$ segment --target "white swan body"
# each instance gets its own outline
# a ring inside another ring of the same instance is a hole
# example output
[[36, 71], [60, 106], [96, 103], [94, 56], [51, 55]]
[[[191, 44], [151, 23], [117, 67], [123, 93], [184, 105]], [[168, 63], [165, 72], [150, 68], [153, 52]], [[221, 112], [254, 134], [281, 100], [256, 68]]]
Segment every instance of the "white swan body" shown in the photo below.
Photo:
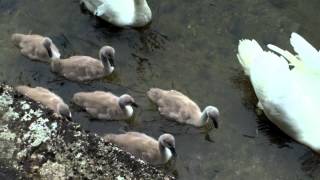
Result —
[[[282, 130], [297, 141], [308, 146], [315, 151], [320, 153], [320, 135], [319, 129], [320, 121], [319, 117], [320, 99], [320, 53], [302, 37], [295, 33], [292, 33], [290, 41], [294, 49], [299, 54], [296, 56], [273, 45], [268, 45], [268, 48], [275, 52], [264, 51], [255, 40], [241, 40], [238, 47], [238, 59], [246, 74], [249, 76], [255, 92], [259, 100], [259, 103], [267, 117]], [[289, 65], [294, 67], [290, 71]]]
[[87, 9], [95, 15], [96, 15], [110, 23], [116, 26], [123, 27], [140, 27], [144, 26], [150, 22], [152, 18], [152, 13], [148, 5], [146, 0], [81, 0], [80, 2], [84, 4]]

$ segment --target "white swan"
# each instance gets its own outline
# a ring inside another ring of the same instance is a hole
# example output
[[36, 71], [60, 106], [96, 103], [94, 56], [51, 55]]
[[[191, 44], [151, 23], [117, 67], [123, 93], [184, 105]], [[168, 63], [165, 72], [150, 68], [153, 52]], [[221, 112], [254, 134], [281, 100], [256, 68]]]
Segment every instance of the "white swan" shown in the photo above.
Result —
[[152, 13], [150, 9], [146, 0], [80, 0], [80, 4], [84, 5], [89, 11], [103, 19], [108, 22], [116, 26], [123, 27], [141, 27], [147, 25], [151, 21], [152, 17]]
[[[259, 105], [269, 119], [287, 134], [299, 142], [308, 146], [315, 151], [320, 153], [320, 121], [319, 117], [320, 99], [320, 53], [310, 44], [306, 40], [296, 33], [292, 33], [290, 41], [297, 54], [296, 56], [287, 51], [281, 49], [273, 45], [268, 45], [268, 48], [275, 52], [264, 51], [255, 40], [241, 40], [238, 47], [238, 53], [237, 57], [245, 72], [249, 76], [255, 92], [259, 100]], [[290, 71], [289, 65], [294, 67]]]

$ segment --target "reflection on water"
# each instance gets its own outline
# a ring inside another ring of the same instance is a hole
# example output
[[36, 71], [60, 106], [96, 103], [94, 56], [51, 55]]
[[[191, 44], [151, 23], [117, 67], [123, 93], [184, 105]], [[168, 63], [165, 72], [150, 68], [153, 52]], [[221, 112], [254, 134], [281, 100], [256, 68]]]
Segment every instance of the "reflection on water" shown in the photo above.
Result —
[[[311, 41], [316, 47], [320, 47], [319, 24], [318, 11], [320, 7], [319, 0], [300, 1], [296, 0], [244, 0], [240, 2], [235, 0], [203, 0], [149, 1], [154, 17], [152, 24], [145, 28], [136, 30], [116, 28], [80, 10], [78, 0], [36, 0], [30, 1], [0, 0], [0, 80], [14, 85], [21, 84], [47, 87], [61, 95], [68, 103], [74, 92], [98, 90], [111, 91], [118, 95], [129, 92], [140, 105], [132, 120], [104, 122], [92, 119], [80, 109], [71, 105], [75, 120], [86, 129], [99, 134], [132, 130], [140, 131], [156, 137], [165, 132], [175, 134], [178, 156], [173, 165], [164, 168], [181, 179], [316, 179], [320, 173], [319, 157], [307, 148], [293, 141], [261, 115], [256, 112], [256, 98], [248, 80], [243, 74], [235, 56], [239, 38], [254, 38], [264, 44], [273, 43], [285, 48], [289, 48], [289, 36], [292, 31], [296, 31]], [[113, 75], [104, 79], [87, 83], [76, 83], [67, 81], [52, 74], [47, 64], [30, 61], [19, 54], [10, 41], [10, 35], [15, 32], [25, 33], [32, 32], [50, 36], [62, 52], [63, 57], [79, 54], [97, 57], [100, 47], [106, 44], [114, 46], [116, 50], [116, 69]], [[215, 105], [221, 109], [221, 128], [217, 130], [198, 129], [166, 120], [159, 115], [155, 107], [146, 97], [145, 92], [151, 87], [158, 87], [166, 89], [177, 89], [194, 99], [202, 108], [208, 105]]]
[[270, 142], [274, 144], [278, 145], [279, 148], [291, 148], [289, 144], [294, 141], [293, 140], [283, 132], [275, 125], [269, 121], [267, 117], [263, 114], [262, 110], [258, 109], [256, 104], [258, 100], [253, 94], [254, 90], [252, 86], [251, 85], [250, 80], [241, 73], [236, 77], [231, 80], [234, 82], [235, 86], [241, 89], [243, 93], [243, 101], [242, 99], [243, 104], [246, 108], [256, 112], [257, 116], [257, 127], [256, 131], [254, 135], [249, 135], [245, 134], [244, 137], [252, 138], [256, 138], [261, 133], [269, 138]]

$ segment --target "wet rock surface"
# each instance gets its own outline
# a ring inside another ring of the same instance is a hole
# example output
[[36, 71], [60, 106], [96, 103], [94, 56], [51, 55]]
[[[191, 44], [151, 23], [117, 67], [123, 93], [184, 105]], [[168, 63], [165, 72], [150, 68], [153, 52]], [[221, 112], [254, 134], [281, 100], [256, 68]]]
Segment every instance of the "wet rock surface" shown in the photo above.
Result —
[[0, 87], [0, 114], [2, 118], [0, 120], [0, 178], [3, 179], [101, 179], [174, 179], [160, 171], [116, 147], [109, 143], [104, 142], [99, 136], [85, 132], [81, 128], [78, 124], [66, 120], [58, 116], [51, 111], [21, 95], [14, 91], [12, 87], [2, 84]]

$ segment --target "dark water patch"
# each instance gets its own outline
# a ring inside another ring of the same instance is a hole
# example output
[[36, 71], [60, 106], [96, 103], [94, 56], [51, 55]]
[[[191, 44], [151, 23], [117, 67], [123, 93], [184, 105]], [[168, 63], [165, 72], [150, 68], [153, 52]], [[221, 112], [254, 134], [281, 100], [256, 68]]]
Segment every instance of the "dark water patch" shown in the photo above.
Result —
[[260, 132], [267, 136], [271, 143], [271, 144], [275, 144], [280, 148], [292, 148], [290, 144], [296, 141], [294, 141], [294, 140], [287, 135], [282, 131], [275, 125], [263, 114], [261, 114], [260, 116], [259, 114], [259, 119], [257, 120], [258, 126], [258, 132]]
[[319, 178], [320, 176], [320, 156], [314, 152], [310, 151], [311, 152], [307, 152], [302, 156], [298, 159], [302, 162], [302, 166], [301, 169], [306, 172], [309, 176], [315, 179]]
[[289, 0], [268, 0], [272, 5], [280, 9], [286, 8], [290, 2]]
[[0, 14], [12, 15], [13, 13], [17, 11], [18, 7], [19, 1], [4, 0], [0, 0]]

